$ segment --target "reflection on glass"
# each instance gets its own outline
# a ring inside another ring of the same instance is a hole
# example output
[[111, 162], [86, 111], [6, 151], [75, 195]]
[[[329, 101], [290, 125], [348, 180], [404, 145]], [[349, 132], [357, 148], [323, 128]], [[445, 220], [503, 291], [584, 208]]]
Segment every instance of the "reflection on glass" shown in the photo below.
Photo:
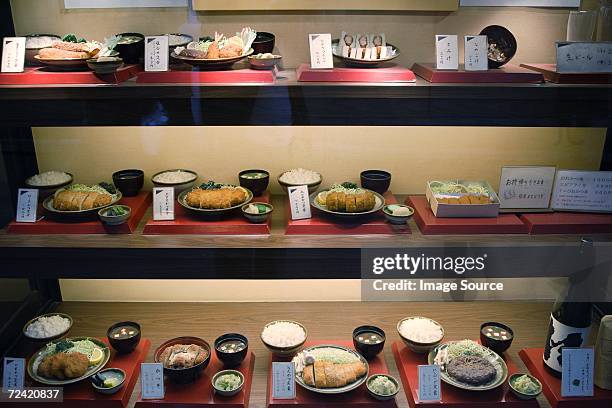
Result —
[[569, 41], [592, 41], [595, 29], [597, 18], [597, 10], [592, 11], [570, 11], [568, 22], [566, 39]]

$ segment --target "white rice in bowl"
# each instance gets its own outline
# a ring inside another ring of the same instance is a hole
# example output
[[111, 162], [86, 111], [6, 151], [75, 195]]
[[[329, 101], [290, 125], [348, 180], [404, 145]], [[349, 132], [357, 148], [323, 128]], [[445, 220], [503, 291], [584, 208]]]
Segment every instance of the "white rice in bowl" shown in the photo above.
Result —
[[442, 339], [443, 335], [443, 331], [440, 326], [430, 319], [422, 317], [416, 317], [403, 320], [398, 327], [400, 334], [405, 338], [418, 343], [433, 343]]
[[263, 341], [267, 344], [274, 347], [292, 347], [302, 343], [306, 338], [306, 334], [303, 328], [299, 325], [295, 323], [286, 321], [279, 321], [266, 325], [261, 335]]
[[65, 332], [70, 328], [70, 319], [58, 315], [54, 315], [50, 316], [44, 316], [40, 317], [26, 327], [26, 335], [31, 338], [41, 339], [56, 336]]
[[26, 180], [26, 183], [31, 186], [41, 187], [58, 185], [64, 183], [71, 181], [71, 177], [68, 173], [61, 171], [47, 171], [42, 173], [32, 176]]

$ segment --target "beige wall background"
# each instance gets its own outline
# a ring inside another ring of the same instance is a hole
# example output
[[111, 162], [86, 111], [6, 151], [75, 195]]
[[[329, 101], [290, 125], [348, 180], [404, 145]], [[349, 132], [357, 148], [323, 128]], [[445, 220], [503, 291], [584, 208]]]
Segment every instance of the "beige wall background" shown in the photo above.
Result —
[[487, 25], [496, 24], [505, 26], [513, 32], [518, 41], [518, 50], [513, 63], [530, 62], [555, 62], [554, 41], [565, 39], [568, 11], [564, 9], [507, 7], [503, 8], [462, 8], [454, 12], [344, 12], [340, 11], [314, 12], [195, 12], [179, 8], [91, 9], [65, 10], [63, 0], [11, 0], [17, 34], [52, 33], [58, 34], [75, 33], [86, 38], [100, 40], [111, 35], [123, 32], [139, 32], [148, 35], [173, 32], [181, 32], [197, 37], [211, 34], [217, 31], [231, 34], [246, 26], [276, 34], [277, 53], [283, 54], [285, 66], [291, 68], [309, 60], [307, 34], [317, 32], [330, 32], [337, 38], [343, 30], [351, 32], [385, 32], [387, 40], [401, 49], [400, 63], [407, 65], [417, 62], [433, 61], [434, 47], [433, 39], [435, 34], [456, 34], [461, 35], [476, 34]]

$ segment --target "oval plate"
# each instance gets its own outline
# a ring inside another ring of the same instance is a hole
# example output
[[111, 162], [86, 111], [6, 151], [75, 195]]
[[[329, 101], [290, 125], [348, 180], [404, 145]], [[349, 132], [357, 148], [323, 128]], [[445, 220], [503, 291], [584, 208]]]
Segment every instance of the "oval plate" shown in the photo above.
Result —
[[[108, 362], [110, 358], [110, 351], [109, 347], [98, 339], [87, 337], [74, 337], [64, 339], [69, 341], [90, 340], [103, 350], [104, 356], [101, 362], [94, 366], [89, 367], [84, 375], [78, 378], [62, 380], [52, 379], [40, 376], [37, 373], [38, 366], [44, 357], [44, 354], [47, 348], [46, 346], [42, 348], [37, 352], [28, 360], [27, 369], [29, 376], [34, 380], [42, 384], [58, 386], [75, 383], [88, 378], [100, 371]], [[51, 343], [56, 343], [62, 340], [57, 340]]]
[[223, 58], [213, 59], [199, 59], [182, 56], [178, 55], [173, 52], [171, 53], [171, 57], [177, 60], [184, 62], [193, 66], [197, 66], [206, 69], [210, 69], [229, 68], [235, 63], [244, 59], [253, 54], [253, 49], [251, 48], [248, 52], [240, 56], [236, 57]]
[[186, 196], [191, 190], [186, 190], [180, 193], [178, 197], [178, 201], [181, 206], [188, 210], [201, 215], [218, 215], [228, 213], [240, 208], [244, 205], [249, 203], [253, 198], [253, 193], [248, 189], [243, 187], [230, 185], [226, 185], [223, 186], [230, 186], [240, 188], [247, 192], [247, 196], [245, 201], [237, 205], [231, 207], [218, 209], [203, 209], [189, 206], [185, 200]]
[[351, 218], [362, 216], [374, 213], [382, 209], [385, 204], [385, 200], [383, 196], [371, 190], [363, 189], [372, 193], [375, 195], [375, 204], [374, 208], [368, 211], [363, 212], [351, 213], [334, 211], [328, 210], [326, 206], [322, 205], [317, 202], [316, 198], [318, 194], [330, 190], [328, 189], [317, 192], [310, 194], [310, 202], [311, 206], [319, 210], [324, 212], [338, 217]]
[[92, 57], [82, 58], [73, 58], [55, 59], [51, 59], [41, 58], [38, 54], [33, 57], [39, 62], [46, 65], [58, 67], [87, 67], [87, 60]]
[[313, 392], [323, 394], [342, 394], [354, 390], [363, 384], [369, 376], [369, 366], [367, 360], [356, 351], [346, 347], [330, 344], [325, 345], [319, 345], [308, 347], [302, 350], [302, 352], [306, 351], [310, 351], [321, 348], [337, 348], [351, 353], [359, 358], [366, 366], [366, 374], [353, 383], [340, 388], [318, 388], [305, 384], [301, 376], [296, 374], [295, 379], [296, 383], [302, 387]]
[[387, 42], [387, 46], [391, 46], [395, 53], [393, 56], [378, 60], [364, 60], [347, 57], [341, 55], [336, 53], [337, 47], [339, 44], [339, 39], [332, 40], [332, 46], [333, 56], [341, 61], [348, 66], [366, 68], [371, 68], [376, 67], [386, 62], [392, 61], [400, 55], [400, 50], [392, 44], [388, 43]]
[[86, 210], [68, 211], [62, 211], [58, 210], [53, 207], [53, 203], [54, 195], [47, 197], [43, 202], [43, 207], [48, 211], [63, 218], [81, 218], [96, 215], [99, 210], [103, 208], [106, 208], [115, 204], [122, 198], [122, 193], [117, 189], [116, 198], [106, 205]]
[[[491, 350], [489, 350], [490, 354], [484, 358], [488, 360], [496, 369], [496, 377], [492, 382], [478, 386], [460, 382], [448, 375], [445, 365], [440, 367], [441, 379], [446, 383], [461, 389], [472, 391], [486, 391], [496, 388], [501, 385], [506, 381], [508, 374], [508, 369], [506, 363], [498, 354]], [[433, 364], [438, 352], [444, 349], [454, 342], [446, 342], [435, 347], [428, 355], [428, 364]]]

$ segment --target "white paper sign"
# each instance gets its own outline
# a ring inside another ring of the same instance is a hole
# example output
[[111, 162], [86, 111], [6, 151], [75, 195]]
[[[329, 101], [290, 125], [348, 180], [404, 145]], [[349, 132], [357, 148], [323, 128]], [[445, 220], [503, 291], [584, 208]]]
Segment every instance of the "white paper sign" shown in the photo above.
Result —
[[612, 73], [612, 42], [556, 42], [557, 52], [557, 63], [556, 68], [557, 72], [562, 73]]
[[164, 376], [162, 363], [141, 363], [141, 395], [142, 399], [163, 399], [165, 394], [164, 387]]
[[435, 35], [436, 45], [436, 68], [440, 70], [458, 70], [459, 65], [458, 60], [458, 39], [457, 35]]
[[594, 376], [594, 352], [593, 348], [572, 348], [564, 347], [562, 350], [562, 380], [561, 393], [562, 397], [593, 396], [594, 392], [593, 378]]
[[293, 399], [296, 397], [295, 380], [295, 370], [293, 362], [272, 362], [272, 395], [274, 399]]
[[153, 189], [153, 219], [156, 221], [170, 220], [174, 220], [174, 187], [157, 187]]
[[5, 357], [4, 359], [3, 374], [3, 389], [5, 392], [9, 390], [22, 390], [24, 387], [25, 359], [21, 358]]
[[441, 401], [441, 388], [440, 367], [435, 364], [431, 365], [418, 365], [418, 396], [420, 401]]
[[168, 70], [169, 48], [169, 41], [168, 36], [147, 36], [145, 39], [145, 71], [159, 72]]
[[556, 171], [556, 167], [552, 166], [508, 166], [502, 168], [499, 190], [500, 209], [545, 209], [549, 208]]
[[305, 185], [303, 186], [288, 187], [288, 192], [291, 209], [292, 220], [296, 220], [312, 218], [311, 217], [310, 203], [309, 198], [308, 187]]
[[469, 35], [464, 37], [464, 48], [465, 52], [464, 57], [464, 65], [466, 71], [479, 71], [488, 70], [488, 41], [486, 35]]
[[333, 69], [333, 58], [332, 49], [331, 34], [309, 34], [311, 65], [311, 69]]
[[26, 222], [33, 223], [37, 221], [37, 207], [39, 190], [35, 189], [18, 189], [18, 196], [17, 206], [16, 221], [19, 222]]
[[5, 37], [3, 40], [3, 44], [1, 68], [1, 72], [9, 73], [22, 72], [24, 71], [25, 52], [26, 37]]
[[569, 170], [559, 170], [557, 174], [553, 191], [552, 208], [556, 210], [567, 211], [600, 212], [612, 212], [612, 171], [591, 171]]

